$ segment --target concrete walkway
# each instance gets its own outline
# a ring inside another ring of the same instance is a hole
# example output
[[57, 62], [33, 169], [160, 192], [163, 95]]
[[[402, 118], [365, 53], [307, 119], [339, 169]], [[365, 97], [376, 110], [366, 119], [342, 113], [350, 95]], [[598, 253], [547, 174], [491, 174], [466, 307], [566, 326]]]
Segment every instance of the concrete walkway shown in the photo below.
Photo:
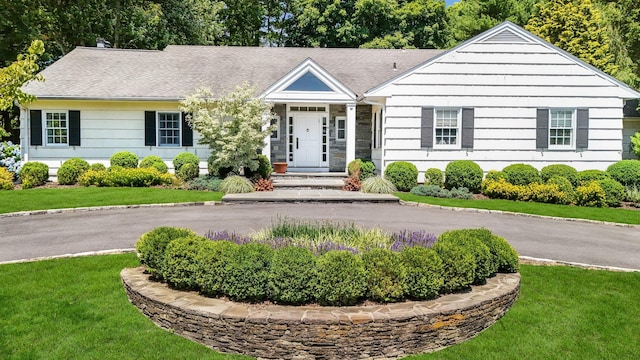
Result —
[[[221, 200], [225, 203], [275, 202], [320, 202], [327, 203], [340, 202], [344, 203], [355, 202], [371, 202], [378, 203], [382, 202], [395, 203], [399, 202], [398, 198], [389, 194], [368, 194], [360, 192], [325, 189], [277, 189], [277, 190], [266, 192], [258, 192], [238, 194], [225, 194]], [[341, 186], [343, 181], [337, 179]]]

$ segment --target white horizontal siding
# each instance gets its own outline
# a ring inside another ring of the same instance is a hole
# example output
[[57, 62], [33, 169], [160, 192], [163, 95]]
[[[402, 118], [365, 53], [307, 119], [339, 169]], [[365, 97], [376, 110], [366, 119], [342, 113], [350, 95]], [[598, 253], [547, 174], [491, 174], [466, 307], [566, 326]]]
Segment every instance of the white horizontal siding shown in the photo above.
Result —
[[494, 53], [506, 51], [512, 53], [537, 54], [556, 54], [553, 50], [535, 43], [475, 43], [464, 48], [461, 52], [468, 53]]
[[[514, 98], [518, 97], [537, 98], [568, 97], [568, 100], [579, 98], [587, 98], [606, 99], [607, 89], [616, 89], [610, 86], [576, 87], [569, 88], [560, 84], [553, 86], [529, 86], [521, 85], [517, 86], [501, 85], [452, 85], [446, 84], [434, 86], [432, 85], [414, 85], [398, 86], [395, 91], [394, 98], [404, 96], [411, 97], [438, 96], [443, 97], [448, 96], [452, 96], [462, 100], [468, 97], [494, 98], [507, 97]], [[610, 99], [620, 100], [610, 95]], [[524, 104], [530, 105], [532, 103], [528, 102]]]
[[563, 75], [545, 75], [533, 74], [529, 75], [465, 74], [416, 74], [397, 83], [404, 85], [420, 85], [424, 86], [433, 85], [452, 84], [474, 86], [483, 86], [487, 84], [493, 84], [503, 86], [521, 86], [524, 84], [531, 86], [549, 86], [554, 87], [558, 86], [569, 87], [613, 87], [613, 84], [596, 75], [575, 75], [571, 76]]
[[490, 64], [492, 63], [476, 64], [473, 63], [462, 66], [456, 63], [442, 63], [438, 62], [417, 71], [416, 74], [487, 74], [510, 75], [592, 75], [593, 73], [585, 68], [571, 64], [538, 64], [534, 63], [528, 64]]
[[474, 53], [457, 51], [449, 54], [437, 62], [442, 63], [471, 64], [528, 64], [569, 65], [573, 65], [573, 62], [567, 58], [557, 53], [544, 53], [528, 54], [522, 53], [496, 52]]
[[565, 91], [566, 92], [555, 97], [551, 96], [510, 96], [506, 95], [494, 96], [488, 93], [473, 96], [452, 94], [444, 96], [440, 94], [434, 95], [424, 95], [417, 93], [413, 95], [395, 96], [388, 98], [387, 103], [388, 108], [396, 106], [408, 106], [413, 107], [424, 106], [447, 107], [459, 107], [463, 106], [468, 107], [501, 107], [508, 108], [512, 107], [521, 108], [557, 107], [590, 108], [614, 108], [622, 106], [622, 101], [617, 98], [598, 97], [597, 92], [594, 92], [593, 97], [578, 97], [572, 96], [571, 92]]

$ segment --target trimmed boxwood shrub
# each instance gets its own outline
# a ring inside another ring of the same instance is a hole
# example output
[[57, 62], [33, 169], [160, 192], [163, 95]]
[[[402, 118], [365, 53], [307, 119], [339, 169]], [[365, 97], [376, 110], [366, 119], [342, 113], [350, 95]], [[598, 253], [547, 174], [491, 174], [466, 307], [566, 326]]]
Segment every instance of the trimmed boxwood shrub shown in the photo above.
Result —
[[249, 243], [242, 246], [231, 248], [229, 260], [225, 269], [225, 277], [223, 281], [223, 291], [233, 300], [238, 301], [257, 302], [265, 300], [269, 293], [269, 280], [270, 266], [274, 252], [272, 248], [267, 245], [258, 243]]
[[436, 297], [444, 284], [443, 271], [443, 263], [435, 250], [419, 246], [405, 247], [400, 254], [402, 262], [406, 271], [405, 286], [405, 290], [407, 297], [417, 300], [428, 300]]
[[110, 159], [110, 164], [112, 168], [117, 166], [125, 168], [138, 168], [139, 159], [137, 155], [131, 152], [127, 151], [120, 151], [122, 152], [117, 152], [112, 155]]
[[579, 181], [579, 185], [585, 185], [590, 182], [593, 181], [606, 179], [610, 179], [611, 177], [607, 172], [600, 170], [583, 170], [585, 171], [581, 171], [578, 173]]
[[334, 306], [343, 306], [354, 305], [365, 296], [367, 287], [367, 277], [363, 261], [361, 257], [349, 251], [343, 250], [333, 250], [324, 254], [317, 259], [318, 279], [316, 297], [318, 302], [323, 305]]
[[560, 164], [554, 164], [543, 167], [540, 174], [542, 181], [547, 182], [551, 178], [555, 176], [560, 176], [566, 178], [574, 187], [579, 185], [579, 177], [578, 173], [576, 169], [568, 165]]
[[623, 160], [610, 165], [607, 169], [607, 173], [609, 173], [612, 178], [620, 183], [625, 186], [630, 187], [640, 187], [640, 160]]
[[457, 160], [449, 163], [445, 170], [445, 182], [444, 184], [447, 189], [459, 188], [463, 187], [476, 194], [480, 189], [483, 176], [483, 172], [479, 165], [472, 161], [468, 160]]
[[58, 183], [62, 185], [69, 185], [76, 184], [78, 180], [78, 177], [88, 170], [89, 170], [90, 166], [86, 160], [79, 158], [71, 158], [66, 160], [58, 170], [57, 175]]
[[198, 267], [198, 263], [196, 259], [199, 253], [203, 249], [203, 245], [211, 241], [201, 236], [189, 236], [172, 240], [166, 247], [163, 268], [163, 275], [169, 285], [177, 289], [190, 290], [196, 289], [197, 282], [196, 278]]
[[376, 301], [385, 303], [388, 302], [395, 302], [404, 298], [404, 290], [407, 273], [398, 253], [387, 249], [375, 248], [366, 252], [362, 255], [367, 277], [367, 298]]
[[270, 179], [272, 172], [273, 174], [273, 169], [269, 160], [266, 155], [259, 154], [257, 155], [258, 167], [256, 170], [252, 170], [247, 167], [244, 168], [244, 176], [254, 181], [260, 178], [267, 180]]
[[491, 253], [487, 245], [486, 245], [476, 237], [478, 236], [471, 231], [465, 229], [461, 230], [454, 230], [445, 232], [440, 235], [436, 243], [451, 243], [457, 245], [458, 247], [467, 249], [473, 254], [475, 263], [473, 284], [482, 284], [486, 283], [486, 278], [497, 272], [498, 267], [496, 258]]
[[444, 176], [443, 172], [439, 169], [435, 168], [430, 168], [425, 171], [424, 176], [424, 185], [434, 185], [440, 187], [444, 186]]
[[188, 163], [194, 164], [196, 168], [199, 168], [199, 164], [200, 162], [199, 158], [195, 154], [188, 152], [181, 152], [174, 157], [173, 162], [174, 167], [174, 171], [177, 175], [178, 171], [182, 168], [182, 166]]
[[606, 206], [613, 207], [619, 206], [621, 201], [625, 199], [626, 195], [626, 191], [624, 186], [617, 181], [610, 179], [605, 179], [597, 181], [597, 182], [605, 193], [605, 200]]
[[138, 256], [142, 264], [145, 265], [147, 272], [156, 278], [163, 279], [162, 271], [164, 262], [164, 255], [166, 247], [172, 240], [185, 237], [195, 236], [196, 235], [191, 229], [171, 227], [159, 227], [148, 232], [144, 233], [135, 245]]
[[158, 156], [153, 155], [149, 155], [142, 159], [142, 160], [139, 165], [140, 168], [154, 168], [159, 171], [157, 172], [163, 173], [167, 173], [168, 171], [168, 167], [164, 161]]
[[89, 166], [89, 170], [98, 171], [106, 171], [107, 169], [105, 165], [101, 163], [94, 163]]
[[271, 264], [269, 276], [269, 287], [272, 300], [277, 303], [295, 305], [308, 303], [313, 300], [316, 287], [317, 272], [316, 267], [316, 257], [310, 250], [300, 247], [289, 246], [275, 251]]
[[400, 191], [408, 191], [417, 185], [418, 171], [415, 165], [411, 163], [402, 161], [392, 162], [394, 163], [389, 164], [385, 170], [385, 178], [392, 182], [396, 188]]
[[475, 276], [475, 270], [476, 266], [474, 254], [470, 250], [453, 242], [443, 241], [436, 241], [433, 248], [441, 259], [443, 264], [443, 285], [441, 289], [442, 292], [451, 292], [467, 288], [473, 283]]
[[491, 275], [495, 274], [496, 272], [511, 273], [517, 272], [519, 269], [519, 259], [518, 254], [512, 246], [503, 238], [495, 235], [485, 228], [479, 228], [477, 229], [470, 229], [456, 230], [461, 233], [475, 238], [479, 240], [487, 246], [493, 258], [492, 262]]
[[49, 174], [49, 168], [46, 164], [39, 162], [26, 162], [22, 167], [19, 172], [19, 176], [21, 180], [23, 189], [27, 189], [42, 185], [48, 180]]
[[176, 171], [176, 176], [180, 179], [184, 181], [188, 181], [197, 178], [199, 175], [199, 169], [198, 165], [194, 165], [193, 163], [186, 163], [181, 166], [179, 170]]
[[376, 168], [375, 164], [372, 162], [363, 160], [360, 165], [361, 172], [360, 177], [361, 180], [365, 180], [369, 178], [374, 176]]
[[504, 173], [506, 181], [514, 185], [528, 185], [535, 182], [540, 183], [542, 182], [538, 170], [534, 167], [528, 164], [513, 164], [504, 168], [502, 171]]
[[230, 260], [230, 256], [233, 250], [237, 245], [228, 241], [208, 241], [203, 244], [201, 249], [197, 254], [195, 259], [196, 265], [196, 284], [199, 288], [201, 293], [207, 296], [216, 296], [223, 295], [223, 283], [226, 276], [226, 267]]
[[0, 167], [0, 190], [12, 190], [14, 189], [13, 178], [13, 174], [7, 170], [8, 169], [4, 167]]

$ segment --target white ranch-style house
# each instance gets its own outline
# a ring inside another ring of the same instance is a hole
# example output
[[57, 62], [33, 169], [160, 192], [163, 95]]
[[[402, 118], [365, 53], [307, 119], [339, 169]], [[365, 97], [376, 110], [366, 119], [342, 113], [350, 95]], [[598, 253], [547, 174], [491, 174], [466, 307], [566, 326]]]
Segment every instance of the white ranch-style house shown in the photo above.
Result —
[[450, 161], [464, 159], [476, 161], [485, 171], [502, 168], [512, 163], [526, 162], [538, 168], [554, 163], [568, 164], [579, 170], [600, 169], [629, 156], [627, 135], [640, 131], [638, 117], [623, 118], [624, 101], [640, 98], [639, 92], [515, 25], [508, 21], [450, 50], [382, 50], [362, 49], [169, 46], [161, 51], [77, 48], [43, 71], [45, 82], [31, 82], [23, 90], [37, 96], [36, 102], [22, 106], [21, 127], [24, 160], [45, 162], [55, 171], [66, 158], [77, 157], [104, 164], [115, 151], [129, 150], [141, 157], [159, 155], [171, 166], [172, 157], [185, 150], [197, 154], [205, 168], [209, 149], [197, 143], [198, 134], [190, 129], [178, 108], [180, 99], [204, 86], [220, 94], [247, 80], [257, 87], [261, 97], [274, 105], [272, 123], [279, 125], [262, 150], [273, 162], [288, 162], [289, 171], [345, 171], [347, 163], [356, 158], [372, 159], [379, 170], [398, 160], [413, 162], [421, 173], [432, 167], [444, 169]]

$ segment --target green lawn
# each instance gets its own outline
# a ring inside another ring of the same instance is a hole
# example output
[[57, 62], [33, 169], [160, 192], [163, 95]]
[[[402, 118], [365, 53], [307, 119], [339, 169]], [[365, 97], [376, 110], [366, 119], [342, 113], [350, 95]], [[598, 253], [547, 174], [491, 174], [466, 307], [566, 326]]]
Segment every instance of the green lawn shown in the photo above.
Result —
[[5, 213], [21, 211], [53, 209], [98, 206], [144, 204], [186, 202], [217, 201], [221, 200], [223, 193], [187, 190], [181, 190], [157, 188], [111, 188], [81, 187], [79, 188], [49, 189], [37, 189], [6, 191], [0, 192], [0, 213]]
[[[116, 255], [63, 259], [0, 266], [0, 359], [233, 359], [241, 357], [221, 355], [157, 327], [129, 303], [119, 278], [120, 269], [139, 265], [134, 254]], [[436, 353], [417, 356], [412, 359], [622, 359], [634, 359], [640, 352], [640, 325], [637, 320], [640, 316], [640, 273], [621, 273], [587, 270], [565, 267], [540, 267], [524, 265], [522, 269], [522, 285], [520, 297], [505, 317], [472, 340]]]
[[494, 210], [550, 216], [569, 218], [576, 218], [630, 224], [640, 224], [640, 211], [615, 208], [603, 208], [585, 207], [529, 202], [502, 200], [498, 199], [474, 200], [438, 198], [426, 196], [420, 196], [408, 193], [395, 193], [394, 195], [403, 200], [451, 207], [472, 208]]

